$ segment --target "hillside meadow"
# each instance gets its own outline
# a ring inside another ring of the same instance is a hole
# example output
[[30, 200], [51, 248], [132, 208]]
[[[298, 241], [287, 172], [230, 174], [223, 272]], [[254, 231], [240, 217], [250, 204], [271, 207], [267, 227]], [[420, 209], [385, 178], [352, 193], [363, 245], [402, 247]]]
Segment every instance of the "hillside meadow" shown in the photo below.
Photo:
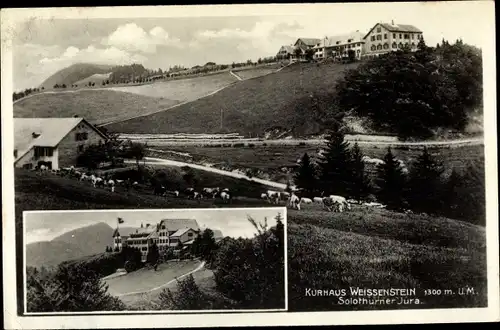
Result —
[[155, 98], [128, 93], [115, 91], [108, 89], [98, 89], [96, 90], [75, 90], [59, 92], [45, 92], [16, 102], [13, 107], [14, 117], [21, 118], [29, 118], [38, 117], [42, 118], [55, 117], [72, 117], [75, 115], [82, 117], [94, 124], [98, 124], [110, 121], [124, 119], [143, 113], [152, 113], [172, 106], [178, 103], [178, 101], [162, 98]]
[[358, 65], [358, 63], [348, 65], [336, 64], [295, 64], [285, 68], [281, 71], [252, 79], [240, 81], [209, 97], [203, 98], [157, 114], [133, 119], [107, 126], [110, 131], [122, 133], [209, 133], [236, 132], [246, 136], [263, 136], [267, 131], [275, 129], [284, 130], [292, 130], [299, 134], [308, 134], [315, 133], [321, 130], [319, 122], [324, 117], [320, 112], [308, 111], [304, 110], [310, 103], [309, 99], [314, 96], [320, 99], [324, 107], [328, 107], [328, 100], [333, 97], [335, 84], [344, 75], [345, 71]]

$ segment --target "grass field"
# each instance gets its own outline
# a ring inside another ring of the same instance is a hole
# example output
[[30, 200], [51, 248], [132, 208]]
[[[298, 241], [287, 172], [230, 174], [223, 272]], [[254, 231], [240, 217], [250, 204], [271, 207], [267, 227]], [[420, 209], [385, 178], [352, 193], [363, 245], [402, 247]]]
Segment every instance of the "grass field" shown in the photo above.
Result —
[[[257, 145], [253, 147], [201, 147], [197, 146], [153, 147], [157, 149], [170, 150], [190, 154], [194, 163], [209, 163], [219, 167], [238, 169], [247, 168], [258, 170], [269, 175], [268, 179], [274, 179], [275, 181], [284, 180], [282, 168], [285, 167], [289, 168], [297, 165], [297, 161], [306, 152], [311, 156], [315, 156], [321, 148], [320, 146], [306, 145], [271, 145], [261, 146]], [[462, 172], [469, 164], [484, 166], [484, 146], [478, 146], [440, 147], [432, 147], [428, 149], [445, 167], [447, 175], [454, 168]], [[392, 153], [409, 167], [421, 153], [421, 149], [401, 147], [392, 147]], [[365, 155], [374, 158], [382, 159], [387, 151], [386, 146], [380, 146], [361, 144], [360, 148]], [[374, 176], [376, 168], [374, 164], [366, 164], [366, 170]]]
[[260, 67], [254, 69], [240, 70], [236, 69], [232, 71], [244, 80], [253, 78], [269, 74], [273, 72], [274, 72], [282, 66], [280, 65], [272, 65], [268, 66]]
[[308, 117], [308, 113], [298, 115], [294, 108], [297, 102], [302, 102], [313, 93], [324, 95], [331, 94], [335, 84], [347, 69], [355, 67], [356, 63], [352, 65], [328, 64], [321, 65], [309, 64], [302, 64], [289, 66], [277, 73], [249, 80], [241, 81], [227, 88], [212, 96], [189, 103], [168, 111], [109, 125], [107, 128], [115, 132], [128, 133], [221, 133], [221, 110], [222, 112], [222, 131], [235, 132], [245, 135], [262, 135], [268, 129], [276, 127], [294, 128], [311, 125], [315, 126], [314, 119]]
[[123, 119], [143, 113], [151, 113], [172, 106], [180, 102], [164, 98], [156, 98], [109, 90], [99, 89], [101, 90], [70, 91], [59, 93], [43, 93], [20, 101], [14, 104], [14, 117], [26, 118], [39, 117], [72, 117], [75, 115], [85, 118], [94, 124], [98, 124], [109, 121]]
[[[476, 307], [485, 306], [487, 294], [486, 277], [485, 228], [453, 220], [401, 214], [377, 210], [355, 209], [348, 214], [334, 215], [320, 210], [288, 213], [289, 311], [363, 310], [370, 309], [399, 309]], [[349, 287], [386, 289], [391, 288], [414, 288], [421, 304], [391, 305], [341, 305], [336, 297], [311, 297], [306, 295], [306, 289], [346, 289], [349, 293]], [[443, 295], [425, 296], [424, 289], [453, 290], [453, 295]], [[458, 288], [473, 287], [477, 295], [458, 295]]]
[[190, 101], [206, 95], [219, 89], [225, 87], [239, 80], [227, 72], [210, 75], [199, 77], [157, 82], [153, 84], [117, 87], [109, 87], [112, 90], [131, 93], [149, 97], [164, 98], [174, 100], [181, 102]]
[[175, 279], [178, 277], [194, 270], [199, 266], [200, 262], [198, 261], [187, 261], [183, 262], [175, 262], [163, 263], [159, 265], [157, 271], [147, 268], [143, 268], [125, 275], [105, 280], [104, 281], [108, 286], [108, 291], [111, 295], [118, 296], [129, 293], [151, 291], [161, 291], [164, 285], [172, 281], [176, 284]]

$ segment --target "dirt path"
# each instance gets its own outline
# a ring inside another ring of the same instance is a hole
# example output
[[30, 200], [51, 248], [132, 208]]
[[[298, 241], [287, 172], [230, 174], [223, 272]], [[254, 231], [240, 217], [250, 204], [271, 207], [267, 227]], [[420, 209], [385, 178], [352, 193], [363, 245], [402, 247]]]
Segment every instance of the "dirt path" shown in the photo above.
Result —
[[[245, 179], [271, 187], [282, 189], [286, 189], [286, 184], [284, 184], [272, 181], [251, 177], [251, 178], [243, 174], [222, 170], [202, 165], [165, 159], [149, 157], [145, 157], [143, 163], [150, 165], [159, 165], [181, 167], [188, 166], [194, 169], [210, 172], [222, 175], [240, 179]], [[135, 161], [128, 160], [124, 162], [126, 163], [135, 164]]]
[[244, 78], [242, 78], [238, 75], [233, 72], [234, 71], [229, 71], [230, 74], [234, 76], [234, 77], [240, 81], [244, 80], [242, 79]]

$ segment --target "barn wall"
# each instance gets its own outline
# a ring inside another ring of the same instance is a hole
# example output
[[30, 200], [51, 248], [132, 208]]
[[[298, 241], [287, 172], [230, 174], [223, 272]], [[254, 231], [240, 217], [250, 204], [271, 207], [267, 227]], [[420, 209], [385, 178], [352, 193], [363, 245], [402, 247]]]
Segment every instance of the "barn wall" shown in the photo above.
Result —
[[[78, 151], [78, 147], [82, 145], [86, 148], [90, 145], [104, 143], [105, 139], [99, 134], [90, 126], [84, 122], [82, 122], [78, 125], [71, 131], [66, 136], [58, 145], [59, 153], [59, 166], [65, 167], [75, 165], [78, 156], [81, 152]], [[82, 133], [87, 131], [88, 135], [88, 140], [78, 141], [76, 139], [76, 133]]]

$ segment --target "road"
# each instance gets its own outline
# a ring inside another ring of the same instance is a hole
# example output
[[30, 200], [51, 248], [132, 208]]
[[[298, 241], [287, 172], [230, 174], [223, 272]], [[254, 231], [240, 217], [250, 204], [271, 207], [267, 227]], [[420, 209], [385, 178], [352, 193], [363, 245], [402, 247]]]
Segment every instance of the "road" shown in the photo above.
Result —
[[[188, 166], [194, 169], [215, 173], [222, 175], [240, 179], [245, 179], [271, 187], [282, 189], [286, 189], [286, 184], [284, 184], [272, 181], [256, 178], [251, 178], [243, 174], [222, 170], [202, 165], [165, 159], [149, 157], [145, 157], [142, 163], [149, 165], [158, 165], [179, 167]], [[130, 164], [136, 164], [136, 162], [131, 160], [126, 160], [125, 163]]]

